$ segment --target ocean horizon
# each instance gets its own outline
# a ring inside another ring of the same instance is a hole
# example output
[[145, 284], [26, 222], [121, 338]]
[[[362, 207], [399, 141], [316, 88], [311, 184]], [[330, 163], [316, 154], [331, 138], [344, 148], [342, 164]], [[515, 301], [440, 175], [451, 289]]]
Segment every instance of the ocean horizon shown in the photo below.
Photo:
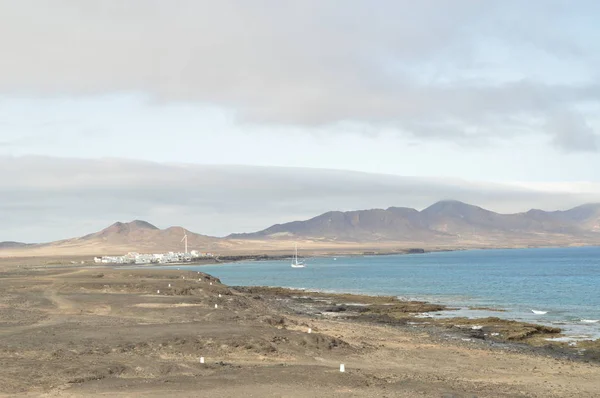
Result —
[[[561, 327], [572, 340], [600, 338], [600, 247], [567, 248], [494, 249], [434, 252], [430, 253], [375, 256], [306, 257], [307, 268], [297, 269], [291, 268], [289, 260], [253, 261], [197, 266], [179, 266], [179, 268], [202, 271], [219, 278], [229, 286], [272, 286], [319, 291], [376, 295], [391, 295], [408, 300], [419, 300], [443, 304], [456, 309], [423, 316], [446, 317], [464, 316], [471, 318], [494, 316], [502, 318]], [[476, 307], [483, 307], [491, 310], [472, 310]]]

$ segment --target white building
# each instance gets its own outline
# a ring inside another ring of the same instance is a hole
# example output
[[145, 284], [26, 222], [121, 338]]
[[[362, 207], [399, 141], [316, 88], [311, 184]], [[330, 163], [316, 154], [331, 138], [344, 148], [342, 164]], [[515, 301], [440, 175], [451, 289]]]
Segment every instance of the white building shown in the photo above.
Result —
[[131, 252], [123, 256], [112, 256], [94, 257], [94, 263], [111, 264], [139, 264], [137, 265], [156, 263], [169, 263], [190, 262], [196, 259], [211, 257], [213, 257], [213, 253], [204, 253], [194, 250], [189, 253], [178, 252], [178, 253], [173, 252], [153, 254], [143, 254], [135, 252]]

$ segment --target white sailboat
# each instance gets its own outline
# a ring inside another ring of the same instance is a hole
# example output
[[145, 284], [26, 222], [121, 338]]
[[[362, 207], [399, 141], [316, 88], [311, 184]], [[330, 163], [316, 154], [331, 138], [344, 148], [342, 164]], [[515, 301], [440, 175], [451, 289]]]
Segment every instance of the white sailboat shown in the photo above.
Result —
[[297, 244], [295, 244], [295, 253], [294, 260], [291, 265], [292, 268], [304, 268], [305, 266], [304, 262], [302, 261], [299, 262], [298, 259], [298, 253]]

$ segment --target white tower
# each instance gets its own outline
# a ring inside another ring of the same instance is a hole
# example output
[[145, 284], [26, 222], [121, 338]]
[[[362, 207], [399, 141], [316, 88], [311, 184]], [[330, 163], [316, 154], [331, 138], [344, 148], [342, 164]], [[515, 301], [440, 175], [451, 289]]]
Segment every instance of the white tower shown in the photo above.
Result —
[[184, 229], [184, 236], [181, 241], [182, 242], [184, 242], [185, 250], [185, 252], [183, 253], [187, 254], [188, 252], [188, 244], [187, 235]]

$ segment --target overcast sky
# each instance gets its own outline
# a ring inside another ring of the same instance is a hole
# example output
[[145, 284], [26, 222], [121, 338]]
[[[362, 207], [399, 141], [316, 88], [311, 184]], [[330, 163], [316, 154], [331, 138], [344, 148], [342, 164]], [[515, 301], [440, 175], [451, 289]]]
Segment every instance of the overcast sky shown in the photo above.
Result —
[[[200, 233], [223, 234], [264, 228], [275, 222], [315, 215], [324, 210], [397, 206], [423, 207], [438, 199], [454, 197], [502, 211], [563, 207], [585, 201], [599, 201], [600, 167], [600, 26], [598, 1], [508, 0], [273, 1], [31, 0], [0, 0], [0, 191], [0, 240], [45, 241], [89, 232], [115, 221], [142, 217], [163, 227], [178, 223]], [[205, 165], [270, 166], [266, 168], [209, 166]], [[321, 169], [353, 170], [364, 173], [334, 172]], [[297, 167], [302, 169], [279, 169], [274, 166]]]

